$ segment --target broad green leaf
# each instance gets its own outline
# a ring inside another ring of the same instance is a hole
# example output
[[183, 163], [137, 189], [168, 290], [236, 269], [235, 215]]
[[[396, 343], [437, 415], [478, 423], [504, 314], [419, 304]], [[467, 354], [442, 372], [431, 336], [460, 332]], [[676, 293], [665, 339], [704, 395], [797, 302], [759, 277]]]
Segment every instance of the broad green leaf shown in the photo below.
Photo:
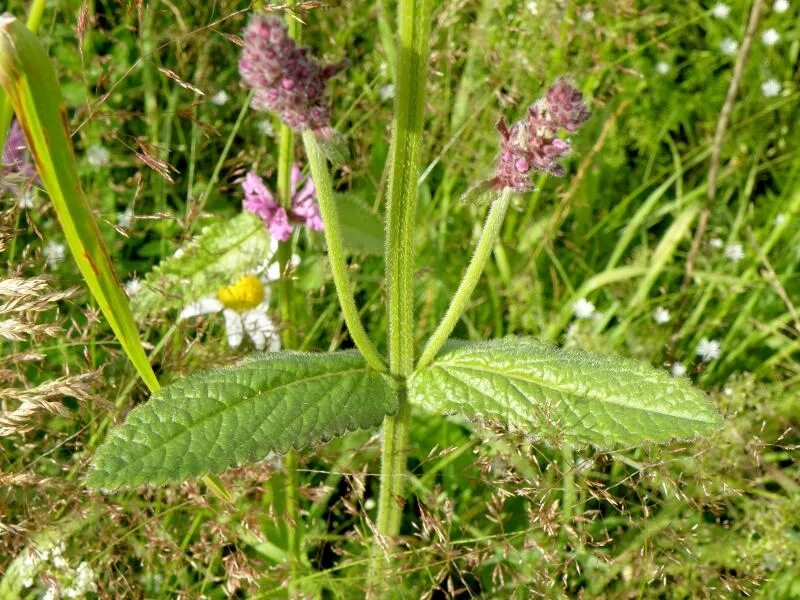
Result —
[[564, 349], [529, 338], [509, 338], [490, 342], [452, 343], [442, 351], [431, 365], [415, 373], [409, 381], [409, 400], [433, 412], [463, 414], [471, 418], [493, 421], [555, 443], [565, 440], [605, 447], [617, 445], [636, 445], [646, 441], [665, 442], [674, 439], [689, 439], [710, 433], [722, 425], [721, 418], [703, 392], [691, 386], [687, 380], [674, 377], [649, 365], [629, 359], [572, 349]]
[[382, 255], [384, 248], [383, 221], [379, 216], [363, 203], [355, 198], [339, 194], [336, 198], [337, 210], [339, 217], [343, 241], [347, 251], [355, 254]]
[[271, 259], [276, 250], [261, 220], [251, 213], [245, 212], [231, 219], [218, 222], [208, 226], [194, 239], [181, 248], [177, 254], [165, 259], [144, 278], [141, 287], [131, 300], [134, 315], [141, 319], [159, 310], [168, 310], [181, 307], [202, 297], [215, 294], [220, 287], [231, 284], [237, 277], [266, 263]]
[[151, 390], [158, 390], [158, 383], [142, 347], [126, 296], [121, 287], [98, 229], [95, 219], [80, 185], [70, 136], [67, 130], [67, 119], [55, 73], [47, 55], [35, 36], [13, 17], [7, 14], [0, 16], [0, 80], [25, 135], [40, 177], [53, 203], [72, 255], [83, 277], [126, 353], [142, 378]]
[[106, 489], [150, 483], [176, 482], [262, 459], [271, 451], [283, 452], [340, 436], [352, 430], [379, 426], [385, 416], [397, 411], [397, 399], [392, 378], [368, 368], [360, 354], [349, 351], [329, 354], [286, 352], [258, 354], [235, 366], [197, 373], [163, 388], [145, 404], [131, 411], [123, 425], [115, 429], [96, 453], [89, 477], [90, 486]]

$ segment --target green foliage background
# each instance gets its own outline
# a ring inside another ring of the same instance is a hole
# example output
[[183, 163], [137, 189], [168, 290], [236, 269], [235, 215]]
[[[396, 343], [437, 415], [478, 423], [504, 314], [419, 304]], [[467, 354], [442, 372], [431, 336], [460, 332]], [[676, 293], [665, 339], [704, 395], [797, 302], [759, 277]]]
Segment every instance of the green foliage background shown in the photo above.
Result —
[[[797, 149], [800, 29], [796, 2], [782, 16], [766, 9], [761, 30], [776, 27], [782, 40], [770, 49], [756, 36], [723, 149], [719, 190], [690, 285], [682, 287], [685, 259], [706, 192], [710, 148], [734, 62], [718, 50], [722, 38], [743, 36], [750, 4], [736, 0], [727, 19], [710, 16], [711, 4], [631, 1], [588, 3], [459, 0], [439, 3], [435, 12], [418, 219], [416, 292], [419, 342], [431, 332], [458, 282], [486, 207], [458, 202], [466, 187], [491, 173], [498, 140], [492, 126], [500, 114], [515, 120], [555, 77], [568, 73], [591, 99], [594, 116], [577, 137], [567, 179], [546, 179], [511, 211], [489, 268], [455, 334], [464, 339], [525, 335], [633, 357], [666, 369], [679, 360], [725, 415], [726, 427], [709, 441], [602, 453], [589, 448], [571, 452], [454, 417], [420, 415], [413, 420], [410, 489], [402, 530], [408, 541], [396, 566], [406, 584], [399, 597], [487, 597], [800, 598], [800, 474], [797, 463], [800, 348], [796, 303], [800, 295], [800, 156]], [[68, 0], [46, 10], [41, 30], [62, 81], [86, 191], [122, 278], [141, 277], [206, 227], [229, 221], [241, 210], [240, 178], [252, 168], [273, 182], [278, 148], [265, 115], [249, 112], [236, 124], [247, 95], [238, 86], [236, 40], [249, 12], [241, 3], [152, 2], [147, 4]], [[38, 419], [31, 431], [0, 439], [0, 570], [8, 587], [18, 563], [39, 540], [61, 540], [71, 566], [87, 560], [98, 575], [98, 597], [286, 597], [286, 526], [278, 492], [284, 475], [278, 458], [225, 474], [234, 503], [224, 504], [196, 483], [105, 496], [88, 490], [84, 477], [90, 457], [110, 428], [148, 395], [83, 294], [50, 313], [66, 324], [64, 336], [40, 344], [2, 342], [3, 356], [36, 349], [44, 359], [3, 365], [3, 387], [30, 387], [64, 374], [102, 370], [92, 403], [65, 401], [66, 414]], [[333, 61], [347, 56], [351, 69], [331, 82], [337, 128], [349, 141], [353, 158], [336, 176], [337, 193], [376, 215], [381, 214], [391, 105], [393, 4], [379, 1], [331, 4], [299, 13], [305, 22], [304, 40]], [[300, 475], [306, 558], [302, 588], [313, 597], [359, 597], [377, 485], [377, 443], [364, 431], [303, 454]], [[164, 384], [201, 368], [226, 364], [250, 350], [227, 348], [221, 319], [176, 324], [173, 310], [140, 316], [140, 328]], [[302, 351], [351, 347], [338, 312], [320, 235], [303, 233], [295, 301], [300, 308], [291, 327]], [[2, 199], [17, 235], [2, 257], [8, 275], [31, 276], [45, 269], [38, 251], [61, 234], [42, 193], [34, 210], [18, 210], [15, 197]], [[367, 325], [377, 341], [385, 338], [380, 240], [377, 232], [353, 245], [352, 272]], [[694, 352], [701, 338], [720, 340], [721, 358], [703, 364]], [[58, 569], [46, 564], [22, 597], [39, 598]], [[58, 289], [81, 284], [68, 259], [51, 273]], [[585, 296], [603, 313], [591, 320], [573, 320], [572, 303]], [[95, 144], [110, 150], [109, 167], [95, 169], [82, 157]], [[746, 258], [731, 263], [709, 242], [742, 243]], [[772, 76], [783, 84], [780, 96], [765, 99], [760, 85]], [[671, 322], [658, 326], [651, 317], [656, 306], [671, 310]], [[128, 207], [137, 215], [128, 229], [115, 224]], [[209, 100], [222, 89], [230, 98], [220, 107]], [[9, 11], [24, 14], [22, 2], [10, 2]]]

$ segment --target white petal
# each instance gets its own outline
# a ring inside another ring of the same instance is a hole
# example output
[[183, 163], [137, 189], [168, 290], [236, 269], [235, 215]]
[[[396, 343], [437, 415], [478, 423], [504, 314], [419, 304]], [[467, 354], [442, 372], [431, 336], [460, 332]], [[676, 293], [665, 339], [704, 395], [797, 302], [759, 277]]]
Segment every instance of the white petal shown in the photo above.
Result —
[[243, 326], [242, 319], [236, 311], [229, 309], [225, 309], [223, 313], [225, 320], [227, 339], [229, 346], [236, 349], [241, 343], [243, 338]]
[[207, 297], [186, 306], [179, 315], [178, 320], [181, 320], [201, 315], [220, 312], [225, 307], [219, 300], [213, 297]]
[[258, 350], [263, 350], [266, 345], [267, 339], [275, 335], [276, 329], [273, 323], [267, 314], [258, 310], [250, 310], [242, 318], [245, 330]]
[[276, 281], [280, 280], [281, 272], [279, 263], [276, 261], [271, 264], [266, 271], [266, 277], [267, 281], [271, 282], [272, 281]]

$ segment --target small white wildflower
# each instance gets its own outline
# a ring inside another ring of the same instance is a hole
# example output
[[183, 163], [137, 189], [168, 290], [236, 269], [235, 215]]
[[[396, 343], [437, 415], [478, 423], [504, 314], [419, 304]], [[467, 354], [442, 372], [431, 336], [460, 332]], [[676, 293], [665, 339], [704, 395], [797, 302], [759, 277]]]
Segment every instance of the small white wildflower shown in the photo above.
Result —
[[269, 119], [262, 119], [257, 125], [258, 130], [264, 135], [270, 137], [274, 137], [275, 131], [273, 122]]
[[32, 189], [28, 188], [22, 194], [17, 202], [17, 206], [21, 209], [32, 210], [35, 206], [35, 195]]
[[52, 269], [56, 267], [58, 264], [64, 260], [66, 253], [66, 248], [64, 244], [52, 241], [45, 245], [42, 252], [48, 267]]
[[186, 251], [182, 248], [177, 248], [174, 252], [173, 254], [173, 258], [180, 259], [184, 256], [185, 252]]
[[575, 317], [579, 319], [588, 319], [592, 316], [595, 311], [595, 306], [590, 302], [584, 298], [581, 298], [574, 303], [572, 307]]
[[654, 312], [653, 316], [653, 320], [658, 324], [664, 324], [670, 321], [671, 316], [669, 310], [662, 307], [657, 307]]
[[725, 386], [722, 391], [725, 396], [728, 397], [732, 397], [734, 393], [734, 392], [733, 388], [729, 386]]
[[738, 244], [729, 244], [725, 249], [724, 253], [724, 257], [728, 260], [732, 262], [738, 262], [744, 258], [745, 254], [742, 245], [737, 243]]
[[773, 28], [769, 28], [762, 33], [761, 37], [762, 43], [769, 47], [771, 47], [778, 43], [781, 37], [777, 30]]
[[122, 212], [118, 212], [116, 218], [117, 224], [124, 229], [129, 229], [134, 219], [134, 212], [132, 208], [128, 207]]
[[672, 364], [670, 371], [673, 376], [677, 378], [686, 376], [687, 370], [686, 366], [680, 362], [676, 362]]
[[594, 19], [595, 14], [593, 10], [590, 9], [585, 11], [580, 15], [580, 19], [585, 22], [592, 22]]
[[696, 349], [696, 354], [705, 362], [709, 362], [719, 357], [721, 352], [721, 346], [718, 340], [710, 340], [706, 338], [702, 338]]
[[137, 277], [133, 277], [124, 284], [124, 289], [126, 293], [129, 297], [135, 296], [141, 289], [142, 285], [141, 281]]
[[776, 97], [780, 94], [782, 87], [779, 81], [773, 78], [771, 78], [766, 81], [762, 83], [761, 88], [763, 95], [768, 98]]
[[725, 19], [729, 16], [730, 12], [730, 7], [724, 3], [720, 2], [715, 4], [711, 11], [712, 16], [718, 19]]
[[101, 145], [97, 144], [88, 148], [86, 155], [86, 159], [89, 165], [96, 169], [107, 167], [110, 163], [110, 154], [108, 149]]
[[786, 218], [786, 217], [784, 213], [779, 213], [774, 219], [774, 223], [777, 227], [781, 225], [785, 222]]
[[394, 98], [395, 92], [395, 88], [394, 84], [390, 83], [383, 86], [378, 90], [379, 96], [382, 101], [386, 101], [390, 99]]
[[670, 65], [664, 61], [660, 61], [656, 64], [655, 68], [657, 72], [661, 75], [666, 75], [670, 70]]
[[42, 600], [57, 600], [60, 596], [57, 587], [48, 587], [45, 593], [42, 597]]
[[738, 43], [734, 38], [727, 37], [721, 41], [719, 46], [722, 53], [727, 56], [732, 56], [736, 54], [738, 50]]
[[787, 11], [790, 7], [790, 3], [786, 0], [775, 0], [774, 5], [773, 3], [772, 10], [776, 13], [781, 14]]
[[538, 2], [535, 0], [529, 0], [526, 4], [526, 8], [531, 14], [535, 16], [537, 15], [539, 11]]
[[225, 90], [221, 90], [213, 95], [210, 99], [211, 103], [217, 106], [224, 106], [228, 102], [229, 98], [228, 94]]
[[714, 238], [710, 240], [709, 244], [712, 248], [716, 249], [720, 249], [723, 247], [724, 243], [722, 239], [718, 238]]
[[82, 561], [77, 568], [74, 586], [80, 592], [79, 595], [83, 595], [89, 592], [95, 592], [97, 588], [95, 581], [95, 574], [93, 570], [86, 561]]
[[368, 511], [372, 510], [375, 508], [376, 504], [375, 500], [372, 498], [368, 498], [364, 503], [364, 509]]

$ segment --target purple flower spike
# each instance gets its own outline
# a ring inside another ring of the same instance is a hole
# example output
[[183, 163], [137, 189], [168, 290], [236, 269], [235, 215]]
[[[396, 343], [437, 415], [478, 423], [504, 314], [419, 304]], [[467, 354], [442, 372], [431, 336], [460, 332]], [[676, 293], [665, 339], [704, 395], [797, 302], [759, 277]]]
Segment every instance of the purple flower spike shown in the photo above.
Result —
[[583, 100], [582, 94], [562, 78], [548, 89], [546, 97], [549, 108], [550, 114], [555, 124], [571, 133], [576, 132], [585, 121], [591, 116]]
[[570, 141], [559, 138], [558, 133], [561, 128], [573, 134], [589, 118], [590, 114], [579, 92], [563, 79], [549, 87], [545, 98], [540, 99], [529, 107], [525, 118], [509, 126], [502, 117], [496, 126], [501, 138], [501, 149], [491, 186], [502, 189], [507, 187], [521, 193], [531, 191], [533, 187], [529, 177], [532, 170], [563, 177], [566, 171], [559, 161], [570, 152]]
[[276, 113], [286, 125], [298, 131], [304, 129], [327, 131], [330, 126], [330, 109], [326, 91], [326, 81], [343, 69], [346, 63], [323, 66], [311, 55], [308, 48], [298, 47], [295, 41], [288, 36], [285, 23], [278, 17], [255, 16], [244, 30], [244, 48], [239, 64], [239, 70], [245, 86], [255, 90], [251, 106], [257, 110], [265, 110]]

